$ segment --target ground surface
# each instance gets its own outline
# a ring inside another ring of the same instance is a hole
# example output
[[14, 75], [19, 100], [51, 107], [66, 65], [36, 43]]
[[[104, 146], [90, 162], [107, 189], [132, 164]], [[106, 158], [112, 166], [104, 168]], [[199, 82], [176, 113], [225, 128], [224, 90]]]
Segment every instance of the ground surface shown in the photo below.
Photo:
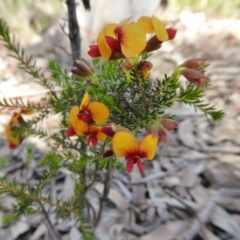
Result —
[[[207, 240], [228, 239], [236, 240], [240, 239], [240, 109], [240, 37], [239, 33], [240, 21], [234, 20], [226, 20], [208, 19], [202, 14], [193, 14], [185, 12], [180, 15], [164, 16], [167, 23], [177, 28], [178, 32], [177, 38], [170, 43], [165, 44], [161, 50], [152, 57], [154, 68], [151, 74], [155, 77], [165, 73], [170, 73], [175, 67], [189, 58], [202, 57], [207, 57], [211, 64], [206, 73], [211, 77], [212, 85], [206, 92], [206, 99], [226, 112], [226, 118], [220, 123], [209, 122], [201, 113], [195, 112], [190, 106], [175, 106], [168, 111], [176, 115], [179, 126], [177, 130], [171, 134], [171, 145], [161, 147], [155, 160], [145, 166], [146, 170], [144, 176], [135, 171], [130, 174], [123, 172], [115, 172], [109, 198], [109, 203], [96, 232], [97, 238], [105, 240], [130, 239], [150, 240], [201, 239]], [[43, 156], [46, 145], [38, 139], [29, 139], [15, 150], [9, 152], [3, 133], [0, 142], [0, 157], [7, 157], [9, 161], [8, 165], [0, 171], [1, 176], [6, 176], [10, 180], [15, 177], [19, 183], [23, 181], [30, 181], [33, 185], [36, 178], [41, 175], [37, 166], [38, 160]], [[33, 100], [37, 100], [46, 93], [44, 89], [34, 82], [32, 78], [17, 69], [16, 62], [7, 57], [7, 52], [1, 44], [0, 69], [0, 98], [27, 97]], [[32, 240], [43, 239], [54, 239], [42, 214], [40, 213], [30, 217], [23, 217], [8, 228], [0, 229], [0, 239], [28, 239]], [[53, 58], [59, 61], [64, 67], [70, 68], [71, 62], [63, 51], [51, 46], [57, 39], [62, 38], [62, 33], [57, 30], [58, 22], [42, 35], [38, 37], [37, 43], [31, 43], [25, 42], [26, 51], [36, 57], [39, 65], [45, 69], [47, 60]], [[58, 179], [53, 179], [51, 191], [60, 194], [62, 198], [67, 198], [71, 193], [73, 183], [67, 171], [63, 169]], [[73, 222], [60, 223], [52, 213], [52, 221], [64, 240], [71, 239], [78, 239], [79, 233]], [[102, 193], [102, 183], [98, 182], [89, 194], [89, 199], [97, 210], [98, 194]], [[26, 147], [30, 144], [35, 144], [34, 158], [29, 169], [25, 169]], [[15, 201], [13, 197], [8, 196], [0, 200], [0, 216], [7, 212], [11, 205]], [[10, 117], [10, 112], [3, 111], [0, 116], [0, 132], [2, 132]], [[57, 115], [45, 122], [46, 128], [57, 128]], [[67, 40], [60, 43], [67, 47]]]

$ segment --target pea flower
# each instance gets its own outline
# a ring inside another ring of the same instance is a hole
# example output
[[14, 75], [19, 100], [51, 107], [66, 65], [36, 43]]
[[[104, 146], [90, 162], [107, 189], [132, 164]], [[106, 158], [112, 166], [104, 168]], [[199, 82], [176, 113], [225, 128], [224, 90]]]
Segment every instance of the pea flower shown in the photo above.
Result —
[[97, 126], [93, 126], [93, 125], [90, 126], [84, 122], [80, 120], [79, 120], [78, 124], [75, 127], [75, 132], [80, 136], [88, 136], [87, 145], [91, 145], [95, 146], [98, 142], [98, 140], [105, 141], [107, 137], [108, 136], [101, 132], [101, 128]]
[[151, 134], [146, 135], [141, 141], [138, 141], [136, 137], [130, 133], [125, 131], [118, 131], [113, 137], [112, 142], [112, 146], [114, 154], [119, 157], [125, 157], [126, 161], [126, 171], [131, 172], [133, 168], [135, 163], [136, 163], [141, 173], [144, 171], [142, 163], [140, 159], [141, 158], [145, 158], [149, 160], [151, 160], [154, 158], [158, 142], [158, 137]]
[[144, 81], [145, 80], [147, 79], [149, 75], [149, 71], [151, 70], [153, 66], [151, 62], [143, 60], [141, 60], [138, 64], [138, 68], [141, 73], [142, 73]]
[[68, 120], [71, 127], [67, 129], [66, 133], [68, 136], [72, 136], [76, 134], [76, 129], [79, 129], [79, 126], [83, 126], [82, 123], [89, 124], [96, 123], [100, 124], [107, 120], [110, 114], [108, 109], [103, 103], [99, 102], [90, 102], [90, 97], [88, 93], [85, 93], [85, 94], [80, 105], [81, 106], [74, 105], [70, 111], [70, 112]]
[[122, 21], [118, 24], [113, 23], [106, 26], [99, 34], [97, 38], [97, 45], [90, 46], [88, 53], [91, 57], [99, 57], [99, 54], [104, 60], [115, 59], [124, 57], [128, 58], [133, 57], [143, 51], [146, 45], [146, 37], [145, 33], [141, 27], [135, 22], [129, 22], [131, 18], [127, 18]]

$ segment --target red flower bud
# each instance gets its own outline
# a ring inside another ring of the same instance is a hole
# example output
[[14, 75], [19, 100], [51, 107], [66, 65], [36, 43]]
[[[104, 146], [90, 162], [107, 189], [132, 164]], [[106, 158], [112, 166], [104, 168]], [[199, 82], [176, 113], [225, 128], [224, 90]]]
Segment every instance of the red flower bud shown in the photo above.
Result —
[[177, 122], [169, 118], [163, 118], [161, 122], [164, 128], [168, 130], [172, 130], [178, 127], [178, 126]]
[[210, 82], [210, 78], [209, 78], [199, 71], [194, 69], [186, 68], [184, 68], [181, 72], [184, 77], [191, 83], [197, 86], [202, 87], [207, 83]]

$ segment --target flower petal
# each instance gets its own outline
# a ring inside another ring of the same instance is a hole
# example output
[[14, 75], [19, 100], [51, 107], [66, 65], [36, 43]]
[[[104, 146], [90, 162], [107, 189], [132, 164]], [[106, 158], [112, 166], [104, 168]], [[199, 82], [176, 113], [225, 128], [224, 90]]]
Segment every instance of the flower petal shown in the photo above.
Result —
[[107, 137], [108, 136], [103, 133], [104, 132], [99, 131], [96, 136], [96, 137], [102, 141], [105, 141]]
[[145, 33], [149, 34], [154, 33], [154, 30], [152, 20], [151, 18], [146, 16], [143, 16], [139, 18], [137, 22], [138, 25], [143, 29]]
[[19, 145], [21, 141], [20, 140], [18, 137], [13, 137], [12, 134], [12, 129], [10, 125], [5, 129], [5, 134], [6, 138], [10, 144], [15, 145], [15, 146]]
[[79, 106], [75, 105], [75, 107], [74, 105], [70, 111], [68, 120], [70, 125], [72, 126], [74, 125], [76, 120], [78, 119], [77, 116], [79, 112]]
[[154, 16], [152, 16], [152, 22], [154, 29], [154, 30], [159, 41], [168, 41], [169, 39], [168, 33], [165, 27], [165, 26], [162, 21]]
[[79, 110], [85, 110], [85, 107], [86, 109], [90, 101], [90, 95], [86, 92], [84, 96], [80, 105]]
[[21, 111], [21, 113], [26, 115], [30, 115], [34, 113], [34, 110], [31, 108], [22, 108]]
[[138, 142], [135, 136], [125, 131], [118, 131], [113, 137], [112, 141], [113, 151], [116, 156], [121, 157], [126, 157], [130, 155], [130, 157], [132, 152], [137, 152], [138, 148]]
[[127, 25], [124, 25], [119, 32], [118, 37], [118, 39], [120, 43], [122, 52], [126, 58], [132, 57], [138, 54], [143, 51], [146, 45], [146, 36], [144, 32], [138, 24], [134, 22], [132, 22]]
[[158, 142], [158, 137], [155, 136], [151, 134], [149, 134], [143, 138], [140, 142], [139, 144], [139, 148], [140, 152], [144, 153], [146, 158], [149, 160], [152, 160], [154, 158]]
[[72, 125], [73, 128], [77, 135], [82, 136], [84, 136], [88, 134], [89, 130], [88, 124], [87, 124], [84, 122], [78, 119], [77, 119], [74, 124], [75, 125]]
[[119, 23], [118, 26], [119, 27], [123, 26], [124, 25], [125, 25], [130, 21], [131, 17], [127, 17], [129, 18], [126, 18]]
[[98, 36], [97, 39], [97, 44], [99, 48], [99, 51], [101, 55], [104, 60], [108, 60], [110, 58], [112, 51], [110, 47], [108, 45], [106, 40], [105, 35], [103, 31], [101, 31]]
[[114, 31], [117, 26], [117, 24], [113, 23], [112, 24], [108, 24], [108, 25], [104, 27], [103, 32], [105, 36], [115, 37], [113, 36], [115, 36]]
[[94, 121], [95, 122], [100, 124], [107, 120], [110, 114], [109, 110], [103, 103], [99, 102], [90, 102], [88, 106], [88, 110], [89, 114]]
[[144, 169], [142, 163], [140, 159], [136, 159], [138, 160], [136, 162], [139, 169], [142, 174], [144, 171]]
[[131, 172], [134, 166], [134, 158], [129, 158], [125, 161], [127, 161], [126, 164], [126, 168], [127, 172]]
[[100, 48], [96, 45], [93, 45], [88, 47], [90, 48], [88, 52], [87, 52], [89, 56], [93, 58], [100, 57], [101, 55], [99, 49]]

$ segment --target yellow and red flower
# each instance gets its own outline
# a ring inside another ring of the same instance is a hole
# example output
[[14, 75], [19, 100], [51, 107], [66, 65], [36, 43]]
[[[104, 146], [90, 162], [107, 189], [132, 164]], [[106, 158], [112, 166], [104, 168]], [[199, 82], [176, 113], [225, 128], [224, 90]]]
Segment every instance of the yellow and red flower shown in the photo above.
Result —
[[80, 136], [88, 136], [87, 145], [91, 145], [91, 143], [94, 147], [98, 142], [98, 140], [105, 141], [107, 137], [102, 131], [101, 133], [101, 128], [97, 126], [93, 126], [93, 125], [90, 126], [86, 123], [81, 120], [79, 120], [77, 126], [76, 124], [74, 129], [76, 133]]
[[[103, 103], [99, 102], [90, 102], [90, 97], [88, 93], [85, 93], [85, 94], [80, 105], [81, 106], [74, 105], [76, 106], [73, 106], [70, 112], [68, 120], [69, 120], [70, 127], [67, 129], [66, 133], [68, 136], [72, 136], [76, 134], [76, 133], [81, 136], [87, 135], [89, 135], [82, 132], [84, 131], [82, 130], [87, 131], [87, 130], [91, 132], [91, 129], [88, 128], [88, 124], [93, 124], [94, 122], [100, 124], [101, 124], [107, 120], [109, 116], [110, 115], [109, 110]], [[83, 130], [80, 129], [83, 128]]]
[[135, 163], [136, 163], [141, 173], [144, 171], [142, 163], [140, 159], [143, 158], [147, 158], [145, 159], [151, 160], [154, 158], [158, 142], [158, 137], [154, 135], [150, 134], [146, 136], [140, 141], [138, 141], [136, 137], [130, 133], [125, 131], [118, 131], [113, 137], [112, 142], [112, 146], [114, 154], [119, 157], [125, 157], [126, 161], [126, 168], [128, 172], [131, 172], [133, 168]]
[[101, 56], [105, 60], [114, 59], [124, 57], [128, 58], [133, 57], [143, 51], [146, 45], [146, 37], [145, 33], [141, 27], [135, 22], [129, 22], [131, 18], [127, 18], [122, 21], [118, 24], [113, 23], [106, 26], [99, 34], [97, 38], [97, 45], [90, 46], [88, 53], [91, 57], [97, 57]]
[[13, 127], [13, 126], [9, 124], [5, 130], [5, 134], [6, 138], [9, 143], [9, 149], [11, 149], [11, 150], [15, 148], [20, 144], [23, 139], [19, 138], [20, 137], [15, 137], [12, 135]]
[[15, 127], [19, 124], [23, 124], [24, 122], [24, 121], [21, 115], [23, 114], [26, 115], [30, 115], [34, 113], [34, 110], [30, 108], [23, 108], [18, 112], [14, 112], [10, 121], [6, 129], [5, 130], [5, 134], [7, 141], [8, 139], [9, 144], [9, 148], [12, 149], [16, 148], [23, 140], [24, 139], [23, 135], [22, 137], [16, 137], [12, 135], [14, 128]]

